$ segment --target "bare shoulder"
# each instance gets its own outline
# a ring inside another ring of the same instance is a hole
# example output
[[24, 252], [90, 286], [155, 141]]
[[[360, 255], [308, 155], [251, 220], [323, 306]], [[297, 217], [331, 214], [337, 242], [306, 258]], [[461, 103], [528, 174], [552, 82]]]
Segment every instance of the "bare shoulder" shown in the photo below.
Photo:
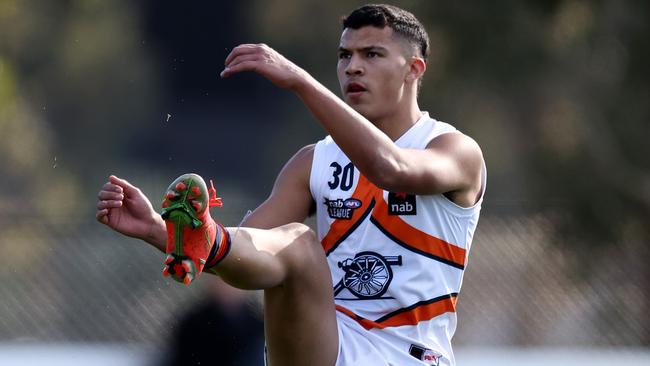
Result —
[[447, 197], [457, 204], [463, 207], [470, 207], [480, 200], [483, 191], [484, 179], [483, 173], [484, 160], [482, 152], [477, 142], [470, 137], [464, 134], [455, 132], [441, 135], [435, 138], [428, 144], [427, 148], [431, 150], [437, 156], [448, 162], [445, 174], [454, 175], [456, 179], [455, 183], [450, 185], [448, 190], [444, 192]]
[[295, 189], [297, 185], [306, 185], [308, 188], [309, 179], [310, 175], [314, 149], [315, 144], [311, 144], [305, 146], [298, 150], [284, 166], [281, 171], [276, 180], [275, 188], [289, 184]]
[[444, 155], [456, 161], [469, 170], [481, 170], [483, 163], [483, 154], [479, 145], [474, 139], [469, 136], [459, 132], [455, 132], [451, 133], [445, 133], [431, 140], [426, 148], [434, 151], [439, 154]]
[[312, 204], [312, 199], [309, 186], [314, 145], [307, 145], [296, 152], [290, 160], [286, 163], [277, 177], [271, 193], [267, 199], [244, 221], [243, 225], [251, 227], [268, 229], [294, 222], [303, 222], [308, 215]]
[[303, 160], [307, 160], [310, 164], [313, 157], [314, 150], [315, 148], [315, 144], [310, 144], [303, 147], [297, 151], [293, 158]]
[[283, 171], [289, 170], [296, 173], [300, 171], [301, 175], [306, 174], [308, 178], [311, 171], [311, 166], [314, 152], [315, 144], [311, 144], [303, 147], [297, 151], [284, 167]]

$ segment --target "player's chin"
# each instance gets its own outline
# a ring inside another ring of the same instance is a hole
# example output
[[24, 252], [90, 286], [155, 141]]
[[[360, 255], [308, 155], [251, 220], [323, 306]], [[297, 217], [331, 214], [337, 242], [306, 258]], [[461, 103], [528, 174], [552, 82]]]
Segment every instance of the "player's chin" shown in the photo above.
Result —
[[372, 122], [376, 116], [372, 107], [358, 105], [360, 106], [352, 106], [353, 109], [364, 117]]
[[362, 113], [361, 111], [365, 109], [369, 109], [369, 101], [365, 98], [353, 97], [347, 96], [343, 99], [347, 104], [357, 111], [357, 112]]

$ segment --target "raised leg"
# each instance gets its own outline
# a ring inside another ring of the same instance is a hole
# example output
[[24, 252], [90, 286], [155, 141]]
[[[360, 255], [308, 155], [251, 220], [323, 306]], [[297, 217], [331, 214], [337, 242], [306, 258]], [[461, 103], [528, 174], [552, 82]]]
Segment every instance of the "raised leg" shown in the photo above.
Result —
[[338, 334], [331, 278], [325, 255], [313, 231], [306, 225], [295, 223], [268, 230], [248, 228], [224, 228], [211, 219], [209, 205], [220, 204], [215, 192], [212, 199], [203, 179], [195, 174], [184, 174], [171, 183], [164, 197], [162, 215], [167, 227], [167, 257], [163, 273], [189, 285], [204, 269], [220, 276], [229, 284], [242, 289], [264, 289], [265, 332], [270, 366], [283, 366], [290, 365], [331, 366], [335, 365], [338, 349]]
[[239, 288], [264, 290], [264, 320], [269, 364], [273, 366], [296, 365], [334, 366], [338, 350], [338, 336], [331, 278], [325, 255], [312, 230], [301, 224], [291, 224], [268, 230], [244, 228], [228, 228], [232, 241], [231, 253], [216, 267], [211, 270], [220, 276], [228, 283]]

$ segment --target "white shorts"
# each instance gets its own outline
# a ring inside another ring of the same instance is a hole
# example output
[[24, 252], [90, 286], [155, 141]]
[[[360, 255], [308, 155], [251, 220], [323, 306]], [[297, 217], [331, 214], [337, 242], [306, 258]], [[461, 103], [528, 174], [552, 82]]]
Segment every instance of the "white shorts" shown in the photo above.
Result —
[[393, 342], [382, 336], [379, 331], [368, 331], [348, 316], [338, 311], [336, 312], [339, 338], [339, 348], [336, 366], [422, 366], [427, 365], [446, 366], [450, 366], [454, 364], [453, 360], [444, 357], [431, 361], [426, 362], [418, 359], [409, 353], [409, 345], [402, 342]]

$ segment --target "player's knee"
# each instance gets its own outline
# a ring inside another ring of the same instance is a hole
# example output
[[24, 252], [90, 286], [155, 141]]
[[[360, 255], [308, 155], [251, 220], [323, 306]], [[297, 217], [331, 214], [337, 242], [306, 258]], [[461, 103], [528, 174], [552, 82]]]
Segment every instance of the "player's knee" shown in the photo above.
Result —
[[312, 229], [308, 226], [304, 224], [300, 223], [291, 223], [280, 227], [285, 233], [289, 237], [295, 238], [297, 240], [308, 240], [307, 236], [312, 236], [315, 241], [315, 234]]
[[288, 247], [284, 256], [285, 262], [290, 272], [297, 273], [301, 273], [306, 269], [314, 268], [314, 266], [326, 266], [325, 257], [321, 246], [314, 231], [306, 225], [295, 223], [284, 227], [290, 234], [293, 239], [292, 243]]

